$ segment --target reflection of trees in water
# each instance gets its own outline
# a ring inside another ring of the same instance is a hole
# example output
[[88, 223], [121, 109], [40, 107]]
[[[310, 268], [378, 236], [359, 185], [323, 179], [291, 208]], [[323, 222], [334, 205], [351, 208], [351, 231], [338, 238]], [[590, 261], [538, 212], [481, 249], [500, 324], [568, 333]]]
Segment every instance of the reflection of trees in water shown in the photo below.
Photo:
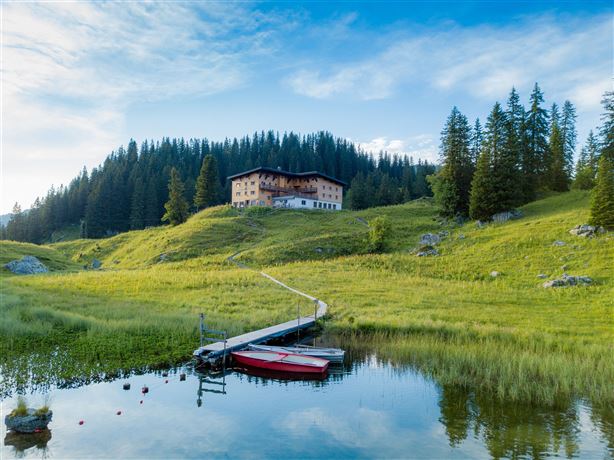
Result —
[[37, 433], [17, 433], [9, 431], [5, 436], [4, 443], [7, 446], [12, 446], [14, 449], [14, 454], [15, 458], [24, 458], [27, 454], [25, 451], [31, 448], [35, 447], [40, 450], [42, 454], [41, 458], [48, 458], [49, 454], [47, 444], [51, 438], [51, 431], [47, 429]]
[[465, 440], [470, 432], [483, 439], [492, 458], [543, 458], [551, 452], [564, 451], [566, 456], [570, 458], [578, 454], [580, 424], [577, 404], [568, 400], [557, 407], [542, 407], [525, 404], [503, 402], [492, 395], [484, 394], [477, 394], [466, 388], [445, 384], [442, 388], [439, 404], [441, 411], [440, 421], [444, 426], [451, 446], [457, 446]]
[[606, 442], [612, 456], [614, 459], [614, 405], [608, 405], [606, 404], [593, 407], [591, 414], [591, 420], [600, 430], [604, 439]]

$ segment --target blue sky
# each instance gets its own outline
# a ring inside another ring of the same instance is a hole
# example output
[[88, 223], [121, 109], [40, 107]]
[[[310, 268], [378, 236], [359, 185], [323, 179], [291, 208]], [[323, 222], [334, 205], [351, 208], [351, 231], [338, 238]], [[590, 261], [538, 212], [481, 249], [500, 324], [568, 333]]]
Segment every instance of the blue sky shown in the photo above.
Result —
[[205, 137], [216, 140], [269, 129], [306, 133], [322, 129], [363, 144], [363, 148], [375, 151], [382, 149], [436, 161], [440, 127], [454, 104], [471, 119], [479, 116], [483, 121], [495, 100], [504, 101], [514, 84], [525, 104], [535, 80], [541, 84], [548, 105], [570, 99], [577, 107], [580, 146], [589, 130], [599, 124], [601, 94], [612, 87], [612, 5], [610, 1], [506, 2], [470, 1], [322, 2], [95, 2], [2, 3], [2, 212], [8, 212], [16, 200], [26, 207], [53, 184], [67, 183], [85, 164], [90, 170], [121, 144], [164, 136]]

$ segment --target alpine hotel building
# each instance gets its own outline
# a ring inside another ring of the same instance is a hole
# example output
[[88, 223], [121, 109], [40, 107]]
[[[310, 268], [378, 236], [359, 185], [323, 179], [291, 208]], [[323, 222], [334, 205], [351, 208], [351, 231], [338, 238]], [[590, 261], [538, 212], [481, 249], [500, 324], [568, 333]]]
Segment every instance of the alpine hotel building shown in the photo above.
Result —
[[254, 206], [338, 210], [342, 210], [343, 187], [347, 183], [318, 172], [293, 173], [272, 168], [260, 167], [227, 177], [232, 181], [232, 206], [239, 208]]

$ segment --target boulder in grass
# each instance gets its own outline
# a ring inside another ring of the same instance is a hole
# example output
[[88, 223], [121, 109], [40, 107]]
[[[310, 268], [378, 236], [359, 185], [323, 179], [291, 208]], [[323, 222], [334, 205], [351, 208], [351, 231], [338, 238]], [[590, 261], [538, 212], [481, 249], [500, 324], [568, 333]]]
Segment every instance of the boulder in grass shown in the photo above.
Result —
[[5, 268], [16, 274], [23, 275], [42, 273], [46, 273], [49, 271], [47, 267], [34, 256], [25, 256], [20, 260], [14, 260], [6, 264], [5, 263]]
[[558, 240], [553, 243], [553, 246], [564, 246], [567, 244], [563, 241]]
[[593, 283], [593, 281], [590, 277], [584, 276], [575, 276], [571, 275], [563, 274], [561, 278], [554, 279], [546, 282], [542, 285], [545, 288], [575, 286], [589, 285]]
[[439, 253], [436, 248], [430, 245], [425, 245], [419, 248], [418, 249], [416, 254], [417, 256], [418, 257], [433, 256], [437, 256], [440, 254]]
[[420, 245], [424, 245], [433, 246], [439, 243], [442, 239], [441, 235], [431, 233], [422, 234], [419, 243]]
[[93, 269], [100, 269], [102, 265], [102, 263], [101, 261], [97, 259], [93, 259], [91, 265]]
[[10, 414], [5, 417], [5, 423], [8, 430], [21, 433], [32, 433], [41, 431], [46, 429], [52, 418], [52, 411], [50, 410], [45, 413], [39, 413], [36, 409], [29, 408], [26, 415], [14, 415]]
[[536, 276], [541, 279], [545, 279], [548, 278], [548, 275], [541, 273]]
[[593, 238], [599, 234], [605, 233], [605, 228], [598, 226], [593, 226], [586, 224], [581, 224], [583, 225], [578, 225], [569, 231], [570, 234], [577, 236], [588, 238]]
[[497, 271], [492, 271], [490, 274], [490, 275], [492, 278], [496, 278], [500, 276], [501, 274], [501, 272]]
[[502, 223], [522, 217], [522, 212], [519, 210], [510, 210], [512, 211], [507, 211], [495, 214], [490, 219], [494, 222]]

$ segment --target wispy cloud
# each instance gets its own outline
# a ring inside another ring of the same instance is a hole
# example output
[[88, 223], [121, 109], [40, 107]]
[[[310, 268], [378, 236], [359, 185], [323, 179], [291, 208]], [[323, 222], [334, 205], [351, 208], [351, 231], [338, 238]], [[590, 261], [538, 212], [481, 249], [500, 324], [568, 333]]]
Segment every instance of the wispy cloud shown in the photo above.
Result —
[[375, 138], [369, 141], [357, 142], [363, 150], [376, 154], [380, 152], [387, 152], [391, 154], [403, 154], [432, 162], [437, 162], [437, 147], [433, 136], [429, 134], [422, 134], [403, 139], [390, 139], [386, 137], [381, 137]]
[[[76, 173], [75, 158], [82, 164], [98, 162], [112, 147], [120, 144], [125, 111], [132, 103], [184, 96], [197, 97], [231, 90], [248, 84], [255, 62], [270, 55], [277, 45], [274, 30], [284, 28], [276, 15], [247, 11], [242, 4], [207, 3], [63, 2], [41, 3], [15, 3], [4, 3], [2, 31], [3, 45], [2, 67], [4, 130], [3, 189], [10, 190], [24, 185], [24, 177], [40, 174], [67, 179]], [[3, 202], [3, 210], [11, 205]]]
[[391, 98], [401, 87], [411, 85], [426, 85], [441, 92], [463, 91], [477, 98], [492, 100], [506, 94], [512, 86], [527, 89], [536, 81], [540, 81], [557, 97], [573, 99], [581, 110], [592, 110], [598, 107], [601, 93], [610, 87], [612, 47], [612, 21], [610, 15], [575, 19], [546, 16], [524, 20], [502, 27], [483, 26], [463, 27], [452, 24], [443, 24], [438, 27], [394, 34], [379, 51], [352, 61], [331, 63], [331, 71], [299, 69], [285, 80], [296, 93], [315, 98], [326, 98], [338, 95], [347, 95], [364, 100]]

